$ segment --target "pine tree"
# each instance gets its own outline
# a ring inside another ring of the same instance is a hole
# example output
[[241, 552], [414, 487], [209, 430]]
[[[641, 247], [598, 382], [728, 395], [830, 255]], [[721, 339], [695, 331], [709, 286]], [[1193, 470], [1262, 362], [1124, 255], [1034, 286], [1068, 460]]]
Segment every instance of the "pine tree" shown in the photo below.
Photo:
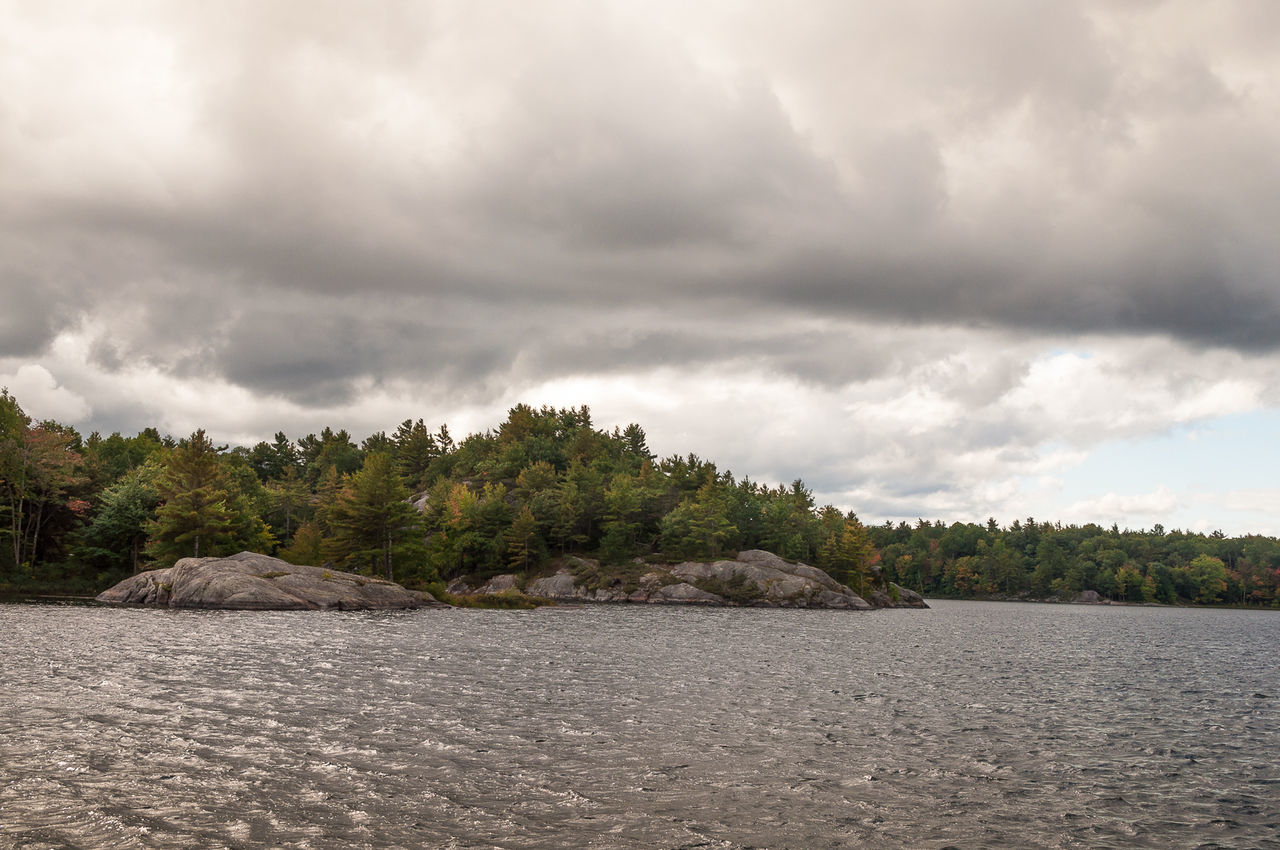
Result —
[[382, 571], [389, 580], [394, 581], [394, 565], [397, 559], [421, 550], [421, 517], [410, 502], [408, 490], [396, 472], [390, 454], [385, 452], [373, 452], [367, 456], [361, 469], [352, 475], [330, 509], [328, 518], [331, 534], [327, 549], [336, 562], [367, 565], [371, 572]]
[[526, 571], [541, 560], [544, 555], [544, 546], [540, 535], [537, 521], [530, 507], [526, 504], [520, 510], [506, 534], [507, 544], [507, 564], [511, 569]]
[[183, 557], [222, 554], [233, 538], [236, 520], [228, 503], [231, 499], [227, 478], [219, 462], [218, 451], [202, 428], [168, 454], [163, 473], [156, 485], [162, 502], [149, 528], [151, 539], [146, 550], [154, 560], [169, 561]]

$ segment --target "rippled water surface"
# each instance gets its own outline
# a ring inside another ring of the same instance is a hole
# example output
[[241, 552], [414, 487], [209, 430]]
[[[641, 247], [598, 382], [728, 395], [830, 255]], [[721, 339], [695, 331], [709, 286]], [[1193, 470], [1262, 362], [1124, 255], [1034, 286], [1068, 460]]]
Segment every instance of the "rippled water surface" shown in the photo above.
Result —
[[193, 612], [44, 605], [0, 605], [0, 847], [863, 847], [1280, 847], [1280, 616], [1274, 613], [941, 602], [931, 611], [836, 612], [607, 607], [510, 612], [450, 610], [376, 614]]

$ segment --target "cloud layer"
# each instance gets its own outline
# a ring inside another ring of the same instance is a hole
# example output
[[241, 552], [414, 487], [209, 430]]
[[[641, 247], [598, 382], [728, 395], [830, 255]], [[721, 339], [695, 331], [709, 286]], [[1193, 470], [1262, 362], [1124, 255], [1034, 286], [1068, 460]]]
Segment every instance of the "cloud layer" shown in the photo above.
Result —
[[[442, 419], [494, 414], [516, 400], [589, 389], [596, 397], [560, 398], [683, 434], [746, 473], [817, 480], [823, 492], [877, 516], [1010, 508], [1030, 498], [1027, 483], [1101, 442], [1276, 404], [1280, 250], [1270, 230], [1280, 215], [1279, 11], [1266, 2], [974, 2], [952, 8], [911, 1], [814, 3], [788, 13], [756, 3], [388, 3], [356, 16], [345, 3], [115, 4], [109, 10], [54, 3], [8, 10], [0, 44], [0, 163], [0, 280], [0, 374], [38, 366], [64, 396], [56, 410], [97, 428], [217, 420], [209, 399], [235, 400], [224, 433], [248, 438], [295, 422], [306, 431], [341, 413], [380, 429], [433, 405]], [[710, 415], [708, 398], [737, 406], [715, 428], [681, 429], [681, 417]], [[1102, 483], [1090, 503], [1115, 510], [1168, 503], [1114, 494]], [[737, 433], [749, 407], [754, 438]]]

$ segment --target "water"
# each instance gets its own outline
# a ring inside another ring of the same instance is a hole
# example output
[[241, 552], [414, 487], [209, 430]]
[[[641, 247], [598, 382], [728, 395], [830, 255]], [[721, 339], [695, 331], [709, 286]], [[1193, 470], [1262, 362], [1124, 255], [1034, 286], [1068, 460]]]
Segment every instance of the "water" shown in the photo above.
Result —
[[512, 612], [455, 610], [390, 613], [181, 612], [50, 605], [0, 605], [0, 847], [372, 847], [539, 848], [770, 847], [1280, 847], [1280, 616], [1274, 613], [941, 602], [931, 611], [838, 612], [609, 607]]

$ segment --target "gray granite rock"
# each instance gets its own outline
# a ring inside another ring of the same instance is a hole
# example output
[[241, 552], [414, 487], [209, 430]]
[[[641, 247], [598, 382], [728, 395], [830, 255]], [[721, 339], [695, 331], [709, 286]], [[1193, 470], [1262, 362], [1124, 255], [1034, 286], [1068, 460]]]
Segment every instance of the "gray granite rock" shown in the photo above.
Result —
[[651, 592], [647, 600], [651, 603], [669, 603], [692, 604], [725, 605], [727, 601], [722, 597], [703, 590], [688, 583], [682, 582], [662, 586]]
[[255, 553], [242, 552], [225, 558], [183, 558], [169, 568], [149, 571], [130, 577], [97, 596], [100, 602], [150, 605], [173, 608], [275, 610], [337, 609], [341, 610], [404, 609], [441, 606], [430, 594], [408, 590], [393, 582], [318, 567], [293, 565], [279, 559]]
[[671, 574], [687, 581], [710, 580], [726, 583], [737, 581], [751, 583], [759, 593], [761, 604], [776, 607], [814, 607], [870, 610], [873, 606], [820, 569], [803, 563], [789, 561], [765, 550], [744, 550], [735, 559], [710, 562], [686, 562], [670, 567]]
[[896, 607], [928, 608], [928, 605], [920, 594], [912, 590], [902, 587], [891, 582], [888, 586], [892, 589], [896, 587], [898, 596]]
[[[814, 566], [786, 560], [764, 550], [745, 550], [735, 558], [706, 562], [688, 562], [672, 565], [655, 564], [638, 578], [609, 577], [609, 568], [590, 558], [566, 556], [556, 574], [533, 579], [524, 588], [528, 595], [557, 601], [576, 602], [726, 605], [867, 610], [877, 607], [928, 607], [914, 592], [899, 588], [897, 597], [879, 590], [874, 605]], [[498, 576], [480, 589], [479, 593], [516, 584], [515, 576]], [[576, 580], [574, 571], [592, 576], [592, 584], [604, 583], [601, 587], [590, 589]], [[457, 587], [466, 587], [459, 579]]]
[[575, 584], [573, 575], [566, 569], [562, 569], [552, 576], [540, 578], [527, 584], [526, 593], [531, 596], [556, 600], [568, 600], [581, 599], [584, 592], [578, 588]]
[[492, 578], [475, 592], [479, 594], [492, 594], [506, 592], [519, 589], [518, 582], [516, 576], [512, 574], [501, 574]]

